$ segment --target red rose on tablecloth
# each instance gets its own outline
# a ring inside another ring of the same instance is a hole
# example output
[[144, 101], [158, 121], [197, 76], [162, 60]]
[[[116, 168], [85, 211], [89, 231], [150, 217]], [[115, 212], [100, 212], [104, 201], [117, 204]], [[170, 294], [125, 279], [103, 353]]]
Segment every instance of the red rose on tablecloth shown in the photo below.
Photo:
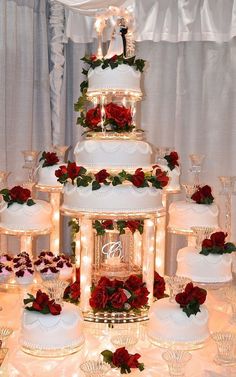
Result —
[[142, 172], [142, 168], [138, 168], [135, 172], [131, 179], [131, 181], [136, 187], [140, 187], [143, 186], [145, 179], [145, 175], [143, 171]]
[[98, 105], [94, 108], [90, 109], [87, 111], [85, 121], [86, 125], [92, 128], [94, 128], [98, 126], [98, 125], [101, 121], [101, 113], [100, 106]]
[[92, 293], [89, 302], [91, 307], [95, 309], [104, 309], [106, 306], [108, 299], [108, 295], [105, 287], [96, 287]]
[[24, 188], [20, 186], [16, 186], [9, 190], [9, 194], [10, 194], [12, 200], [17, 201], [25, 202], [31, 197], [31, 193], [30, 190]]
[[110, 175], [106, 170], [107, 169], [103, 169], [98, 172], [99, 173], [94, 174], [95, 178], [98, 183], [104, 183], [106, 180]]
[[210, 238], [214, 246], [224, 247], [226, 236], [227, 238], [227, 233], [225, 233], [221, 231], [217, 232], [216, 232], [212, 234], [211, 234]]
[[137, 368], [139, 367], [139, 363], [138, 360], [141, 356], [141, 355], [137, 353], [133, 355], [129, 355], [129, 360], [128, 358], [127, 364], [129, 368]]
[[81, 167], [76, 165], [76, 163], [74, 162], [68, 162], [67, 171], [68, 176], [72, 181], [76, 178], [77, 178], [81, 169]]
[[141, 221], [136, 220], [127, 220], [126, 224], [126, 228], [127, 226], [133, 234], [138, 228], [139, 230], [140, 222]]
[[204, 239], [202, 243], [202, 247], [205, 248], [211, 248], [213, 245], [213, 243], [211, 239]]
[[122, 128], [126, 126], [127, 125], [131, 125], [132, 121], [132, 118], [130, 109], [123, 106], [116, 105], [115, 103], [110, 103], [106, 105], [105, 109], [106, 115], [106, 119], [107, 121], [112, 120], [114, 120], [117, 125]]
[[125, 348], [126, 347], [120, 347], [122, 348], [118, 348], [114, 353], [112, 359], [112, 363], [117, 367], [119, 367], [123, 365], [127, 365], [128, 361], [130, 356], [128, 352]]
[[154, 287], [153, 294], [155, 298], [160, 299], [164, 297], [165, 287], [165, 281], [163, 277], [161, 276], [155, 271], [154, 274]]
[[114, 293], [113, 294], [110, 298], [111, 303], [114, 308], [119, 309], [123, 308], [124, 305], [127, 301], [127, 297], [123, 289], [119, 288], [118, 288], [116, 292]]
[[131, 307], [133, 308], [137, 308], [137, 309], [147, 304], [148, 302], [148, 298], [149, 292], [147, 288], [145, 287], [141, 287], [139, 288], [133, 292], [134, 296], [134, 298], [130, 303]]
[[156, 177], [157, 179], [160, 183], [162, 187], [164, 187], [168, 184], [169, 180], [169, 178], [166, 174], [165, 172], [164, 172], [160, 169], [156, 169]]
[[125, 282], [124, 287], [129, 290], [134, 291], [143, 286], [143, 283], [142, 278], [137, 275], [130, 275], [128, 279]]
[[60, 305], [55, 303], [54, 301], [49, 301], [48, 305], [50, 313], [53, 315], [58, 315], [60, 314], [62, 309]]
[[67, 167], [65, 165], [61, 165], [63, 166], [60, 166], [58, 170], [55, 171], [55, 176], [59, 178], [65, 174], [67, 174]]

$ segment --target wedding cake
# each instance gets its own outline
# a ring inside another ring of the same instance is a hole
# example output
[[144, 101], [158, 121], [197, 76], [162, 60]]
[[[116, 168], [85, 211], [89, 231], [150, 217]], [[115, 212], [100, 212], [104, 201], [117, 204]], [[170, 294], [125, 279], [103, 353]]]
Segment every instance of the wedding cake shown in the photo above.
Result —
[[[147, 333], [150, 340], [160, 346], [167, 347], [174, 345], [179, 345], [181, 348], [186, 346], [190, 349], [198, 346], [204, 342], [209, 336], [208, 320], [209, 318], [208, 311], [205, 305], [201, 305], [204, 303], [206, 296], [206, 291], [198, 287], [194, 287], [192, 283], [189, 283], [185, 288], [184, 292], [177, 294], [174, 300], [167, 298], [161, 299], [157, 301], [151, 306], [149, 314], [149, 320], [147, 328]], [[193, 310], [189, 308], [192, 306]]]
[[[172, 229], [182, 230], [187, 231], [191, 231], [191, 227], [209, 227], [217, 229], [219, 227], [218, 222], [219, 211], [217, 205], [213, 201], [214, 199], [211, 193], [211, 188], [206, 185], [201, 188], [197, 188], [196, 192], [192, 194], [190, 199], [185, 201], [177, 201], [170, 204], [169, 211], [169, 222], [168, 227]], [[198, 194], [200, 190], [200, 194]]]
[[24, 300], [25, 308], [23, 312], [21, 330], [21, 344], [24, 351], [33, 353], [34, 352], [55, 352], [55, 357], [58, 350], [58, 357], [65, 351], [71, 352], [82, 345], [84, 341], [83, 328], [83, 319], [79, 310], [75, 305], [68, 303], [64, 303], [62, 306], [49, 299], [48, 294], [38, 291], [35, 297], [29, 294], [29, 298]]
[[29, 231], [50, 229], [52, 225], [51, 220], [52, 209], [49, 203], [45, 201], [39, 200], [31, 200], [31, 191], [20, 186], [16, 186], [9, 190], [7, 189], [0, 190], [4, 200], [0, 209], [1, 221], [0, 225], [5, 228], [12, 230], [25, 230]]
[[204, 239], [200, 246], [191, 246], [185, 247], [179, 250], [177, 256], [177, 275], [187, 277], [196, 282], [203, 283], [224, 283], [232, 280], [232, 258], [231, 253], [236, 251], [235, 245], [225, 241], [226, 235], [222, 232], [216, 232], [212, 234], [210, 239]]

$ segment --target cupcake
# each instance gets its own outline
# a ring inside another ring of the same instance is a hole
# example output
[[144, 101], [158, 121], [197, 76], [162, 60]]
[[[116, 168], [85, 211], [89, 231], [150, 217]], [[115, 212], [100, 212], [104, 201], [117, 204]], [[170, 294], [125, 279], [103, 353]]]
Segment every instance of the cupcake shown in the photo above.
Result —
[[7, 264], [9, 264], [12, 260], [13, 259], [10, 255], [6, 254], [2, 254], [1, 256], [0, 254], [0, 263]]
[[45, 267], [39, 271], [41, 276], [43, 280], [50, 280], [57, 279], [59, 276], [59, 269], [58, 269], [54, 266], [49, 266]]
[[42, 270], [45, 267], [50, 266], [52, 265], [52, 261], [46, 258], [42, 257], [38, 258], [34, 263], [35, 269], [38, 271]]
[[50, 251], [43, 251], [39, 254], [39, 258], [45, 258], [51, 260], [54, 258], [54, 254]]
[[13, 271], [11, 267], [7, 265], [5, 265], [1, 263], [0, 264], [0, 282], [3, 283], [7, 282], [11, 276]]
[[73, 266], [68, 260], [62, 259], [56, 263], [56, 268], [59, 269], [60, 274], [60, 278], [63, 280], [70, 280], [72, 277], [73, 270]]
[[26, 267], [24, 267], [15, 272], [15, 278], [17, 283], [20, 284], [24, 285], [27, 284], [32, 284], [33, 282], [34, 274], [34, 270], [30, 268]]

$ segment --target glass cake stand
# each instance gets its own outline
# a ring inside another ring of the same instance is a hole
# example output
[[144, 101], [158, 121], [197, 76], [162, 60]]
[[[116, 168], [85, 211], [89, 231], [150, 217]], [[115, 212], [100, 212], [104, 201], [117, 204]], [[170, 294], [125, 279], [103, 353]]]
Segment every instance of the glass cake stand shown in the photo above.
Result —
[[140, 312], [138, 313], [133, 311], [127, 312], [99, 312], [95, 313], [92, 311], [85, 312], [83, 313], [84, 319], [85, 321], [90, 322], [101, 323], [110, 325], [121, 324], [128, 324], [138, 322], [148, 321], [149, 317], [148, 316], [148, 310], [146, 309], [144, 310], [140, 310]]
[[81, 341], [73, 345], [65, 347], [57, 348], [44, 348], [39, 346], [35, 346], [30, 344], [27, 344], [22, 341], [22, 339], [19, 339], [20, 344], [21, 346], [21, 350], [26, 353], [30, 355], [39, 357], [48, 358], [54, 358], [67, 356], [76, 353], [81, 350], [84, 344], [84, 338], [82, 338]]

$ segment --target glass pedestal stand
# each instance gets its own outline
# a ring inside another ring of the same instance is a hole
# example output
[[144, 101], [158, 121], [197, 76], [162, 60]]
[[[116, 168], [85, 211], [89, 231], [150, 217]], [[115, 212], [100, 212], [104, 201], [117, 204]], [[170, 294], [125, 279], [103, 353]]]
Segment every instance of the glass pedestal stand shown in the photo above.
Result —
[[[80, 252], [80, 278], [81, 290], [80, 307], [84, 315], [85, 321], [91, 322], [112, 324], [123, 323], [130, 323], [144, 321], [148, 320], [147, 310], [140, 310], [140, 312], [101, 312], [94, 314], [89, 304], [92, 283], [94, 277], [103, 276], [103, 265], [101, 256], [102, 250], [96, 250], [94, 237], [95, 233], [93, 226], [93, 221], [101, 219], [112, 220], [138, 220], [142, 219], [144, 223], [141, 239], [141, 248], [134, 244], [134, 251], [132, 255], [129, 255], [130, 251], [126, 251], [126, 257], [128, 257], [131, 269], [127, 271], [128, 276], [133, 273], [138, 273], [133, 271], [134, 266], [139, 267], [139, 273], [142, 273], [143, 279], [149, 292], [149, 306], [152, 302], [153, 292], [156, 237], [158, 237], [158, 220], [166, 215], [164, 208], [157, 212], [121, 213], [101, 213], [79, 212], [61, 208], [61, 212], [65, 215], [79, 220], [80, 228], [80, 241], [81, 245]], [[123, 275], [126, 276], [126, 270]], [[117, 242], [110, 242], [113, 244]], [[137, 267], [135, 271], [138, 271]]]
[[35, 187], [37, 191], [44, 192], [49, 194], [49, 201], [52, 207], [52, 229], [50, 233], [50, 250], [56, 255], [58, 255], [60, 250], [60, 207], [61, 197], [62, 187], [50, 186], [44, 186], [37, 184]]
[[163, 207], [165, 208], [165, 215], [166, 213], [164, 220], [164, 232], [162, 237], [158, 243], [158, 238], [156, 248], [162, 253], [164, 262], [163, 266], [160, 265], [159, 253], [157, 253], [156, 258], [155, 265], [156, 271], [157, 271], [162, 275], [167, 274], [167, 275], [171, 274], [170, 263], [173, 258], [175, 258], [175, 255], [173, 255], [173, 251], [171, 247], [171, 241], [169, 237], [168, 236], [168, 227], [169, 217], [168, 215], [169, 211], [169, 207], [172, 201], [172, 195], [176, 195], [180, 193], [182, 191], [179, 189], [167, 189], [163, 191], [162, 200]]
[[0, 227], [0, 234], [19, 237], [20, 239], [20, 251], [27, 251], [32, 259], [33, 255], [33, 238], [36, 237], [44, 235], [50, 234], [51, 230], [51, 228], [47, 228], [39, 230], [38, 229], [28, 230], [15, 230], [3, 227]]

